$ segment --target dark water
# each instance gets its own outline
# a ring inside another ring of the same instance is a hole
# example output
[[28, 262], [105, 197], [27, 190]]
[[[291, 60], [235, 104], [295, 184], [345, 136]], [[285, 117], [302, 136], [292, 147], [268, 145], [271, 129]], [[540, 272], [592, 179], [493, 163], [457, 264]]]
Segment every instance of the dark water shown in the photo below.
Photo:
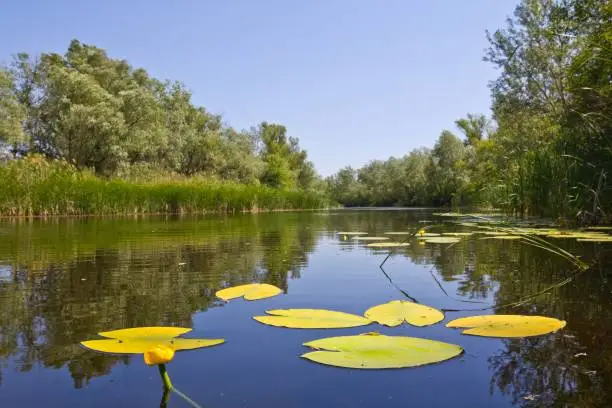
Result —
[[[177, 325], [193, 327], [193, 337], [225, 337], [227, 343], [217, 347], [181, 353], [167, 366], [175, 385], [204, 407], [485, 407], [528, 406], [612, 407], [612, 290], [611, 245], [558, 241], [595, 266], [569, 283], [514, 309], [493, 309], [497, 312], [539, 314], [568, 320], [567, 328], [555, 334], [530, 339], [506, 340], [466, 336], [441, 324], [423, 328], [373, 326], [330, 330], [294, 330], [263, 326], [250, 318], [272, 308], [326, 308], [360, 314], [373, 305], [404, 297], [377, 267], [387, 254], [336, 236], [334, 232], [362, 230], [374, 234], [416, 228], [421, 220], [437, 220], [428, 211], [344, 211], [329, 213], [292, 213], [234, 216], [230, 217], [0, 221], [0, 407], [158, 407], [162, 393], [157, 369], [145, 366], [141, 356], [121, 357], [97, 354], [77, 345], [102, 330], [149, 325]], [[415, 245], [399, 250], [383, 268], [396, 285], [422, 303], [440, 308], [471, 309], [510, 303], [537, 292], [573, 273], [570, 264], [552, 254], [514, 241], [466, 239], [457, 245]], [[349, 370], [315, 364], [298, 357], [307, 350], [302, 342], [335, 335], [355, 334], [375, 330], [387, 334], [423, 337], [461, 345], [467, 352], [460, 357], [437, 365], [397, 370]], [[213, 296], [220, 287], [254, 281], [268, 282], [283, 288], [287, 294], [255, 302], [236, 300], [224, 305]], [[175, 394], [169, 400], [169, 407], [189, 406]], [[480, 312], [448, 312], [446, 320]]]

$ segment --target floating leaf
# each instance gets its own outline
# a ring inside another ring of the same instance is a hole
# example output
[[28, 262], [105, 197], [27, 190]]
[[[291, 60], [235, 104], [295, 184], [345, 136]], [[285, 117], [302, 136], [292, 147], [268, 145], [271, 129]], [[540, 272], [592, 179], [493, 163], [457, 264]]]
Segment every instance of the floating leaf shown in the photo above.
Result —
[[589, 230], [593, 230], [598, 231], [596, 230], [605, 231], [612, 231], [612, 226], [592, 226], [585, 229]]
[[244, 296], [244, 299], [249, 300], [257, 300], [275, 296], [283, 292], [281, 289], [273, 285], [256, 283], [254, 284], [248, 284], [236, 286], [220, 290], [215, 293], [216, 296], [226, 301], [236, 298]]
[[264, 324], [279, 327], [307, 329], [322, 328], [343, 328], [363, 326], [371, 323], [371, 321], [361, 316], [342, 312], [319, 309], [279, 309], [266, 311], [270, 316], [254, 316], [254, 319]]
[[351, 238], [354, 240], [371, 241], [378, 241], [389, 240], [389, 237], [373, 237], [375, 236], [370, 237], [366, 237], [358, 236], [360, 237], [355, 237]]
[[509, 235], [509, 234], [505, 232], [495, 231], [478, 231], [482, 234], [492, 236], [500, 236]]
[[444, 232], [446, 233], [442, 233], [442, 235], [447, 236], [461, 237], [470, 236], [474, 234], [474, 232]]
[[378, 242], [376, 243], [372, 243], [367, 245], [367, 247], [378, 248], [386, 248], [405, 247], [410, 246], [410, 244], [408, 243], [388, 242]]
[[434, 324], [444, 319], [444, 314], [440, 311], [434, 308], [416, 303], [402, 300], [397, 300], [372, 307], [365, 312], [365, 317], [373, 321], [387, 326], [394, 327], [406, 322], [412, 325], [421, 327]]
[[385, 232], [385, 234], [390, 235], [411, 235], [412, 233], [413, 232], [405, 231], [393, 231], [389, 232]]
[[419, 338], [398, 336], [387, 336], [374, 333], [368, 333], [363, 335], [331, 337], [308, 342], [303, 345], [321, 351], [306, 352], [302, 357], [318, 363], [340, 367], [363, 369], [383, 369], [413, 367], [444, 361], [460, 355], [464, 350], [459, 346], [442, 342]]
[[91, 340], [80, 342], [84, 347], [101, 352], [119, 354], [142, 354], [155, 347], [166, 347], [175, 351], [193, 349], [212, 346], [223, 343], [225, 339], [192, 339], [178, 338], [178, 336], [192, 330], [188, 328], [166, 327], [141, 327], [102, 332], [98, 334], [108, 339], [96, 340]]
[[349, 236], [354, 235], [367, 235], [367, 233], [365, 232], [337, 232], [338, 235], [345, 235]]
[[491, 239], [508, 240], [514, 240], [521, 239], [522, 237], [518, 235], [501, 235], [499, 236], [494, 236], [490, 237]]
[[417, 239], [432, 237], [437, 237], [441, 235], [440, 233], [434, 233], [421, 232], [417, 233]]
[[537, 316], [509, 315], [483, 315], [460, 318], [447, 323], [446, 327], [457, 328], [468, 328], [462, 333], [470, 335], [493, 337], [525, 337], [542, 335], [557, 331], [566, 325], [565, 321], [547, 317]]
[[460, 238], [454, 237], [450, 237], [443, 236], [439, 237], [431, 237], [424, 240], [424, 242], [428, 243], [443, 244], [451, 243], [455, 243], [460, 241]]
[[577, 241], [582, 242], [597, 242], [601, 243], [604, 242], [612, 242], [612, 236], [607, 236], [609, 237], [588, 238], [583, 238], [577, 239]]

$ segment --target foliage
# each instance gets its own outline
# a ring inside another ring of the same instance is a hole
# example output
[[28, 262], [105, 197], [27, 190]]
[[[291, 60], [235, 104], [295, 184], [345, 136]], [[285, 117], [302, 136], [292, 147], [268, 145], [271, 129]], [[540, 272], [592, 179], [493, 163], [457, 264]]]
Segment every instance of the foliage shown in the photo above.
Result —
[[261, 323], [272, 326], [303, 329], [311, 329], [316, 328], [323, 329], [357, 327], [367, 325], [372, 323], [370, 320], [361, 316], [343, 312], [319, 309], [280, 309], [278, 310], [269, 310], [265, 312], [270, 316], [254, 316], [255, 320]]
[[123, 60], [111, 58], [105, 50], [73, 40], [65, 54], [44, 53], [35, 59], [24, 53], [16, 55], [11, 66], [0, 70], [0, 141], [8, 144], [15, 155], [41, 154], [50, 159], [62, 160], [75, 165], [78, 170], [89, 170], [98, 176], [127, 178], [142, 173], [203, 177], [216, 180], [250, 184], [262, 183], [274, 188], [291, 189], [314, 189], [320, 182], [313, 165], [307, 158], [307, 152], [300, 148], [298, 139], [287, 135], [285, 126], [263, 122], [253, 131], [238, 131], [224, 124], [221, 117], [193, 104], [189, 90], [181, 83], [154, 79], [143, 69], [133, 67]]
[[320, 193], [297, 190], [282, 190], [261, 186], [212, 181], [198, 177], [163, 179], [155, 181], [128, 181], [116, 178], [107, 179], [98, 177], [88, 171], [80, 171], [64, 160], [45, 160], [42, 156], [31, 155], [24, 159], [10, 161], [0, 167], [0, 181], [3, 186], [3, 193], [0, 197], [0, 214], [18, 216], [49, 215], [135, 214], [150, 213], [176, 213], [237, 212], [282, 209], [305, 209], [326, 207], [327, 201]]
[[609, 171], [612, 160], [612, 81], [612, 7], [609, 2], [594, 0], [522, 0], [503, 28], [487, 33], [489, 45], [484, 58], [500, 71], [498, 78], [491, 83], [493, 115], [490, 119], [481, 114], [470, 114], [454, 122], [465, 137], [464, 146], [448, 131], [443, 131], [432, 150], [420, 149], [400, 159], [392, 158], [386, 161], [374, 161], [360, 169], [345, 168], [327, 179], [331, 197], [346, 205], [476, 205], [503, 208], [508, 214], [552, 216], [564, 222], [593, 224], [609, 222], [612, 211], [612, 188]]
[[177, 337], [192, 330], [188, 328], [172, 327], [138, 327], [102, 332], [99, 335], [107, 338], [102, 340], [89, 340], [81, 342], [83, 346], [89, 349], [101, 352], [117, 354], [144, 354], [151, 349], [155, 347], [161, 346], [169, 348], [174, 351], [189, 350], [217, 345], [223, 343], [225, 339], [201, 339], [183, 338]]
[[380, 305], [375, 306], [367, 310], [364, 314], [367, 318], [380, 324], [392, 327], [398, 326], [405, 322], [412, 325], [420, 327], [434, 324], [444, 319], [444, 314], [440, 311], [434, 308], [416, 303], [407, 301], [393, 301]]
[[283, 290], [273, 285], [256, 283], [254, 284], [248, 284], [231, 287], [220, 290], [215, 293], [216, 296], [226, 301], [243, 296], [245, 300], [257, 300], [272, 297], [280, 294]]
[[467, 328], [462, 334], [491, 337], [503, 337], [507, 338], [518, 337], [538, 336], [554, 332], [559, 330], [566, 326], [566, 322], [561, 320], [547, 317], [537, 316], [509, 315], [489, 315], [487, 316], [473, 316], [456, 319], [448, 323], [445, 327], [456, 328]]
[[461, 347], [455, 345], [432, 340], [411, 337], [393, 336], [387, 336], [376, 333], [365, 333], [361, 335], [325, 338], [304, 343], [304, 345], [317, 350], [302, 355], [302, 357], [319, 363], [341, 367], [363, 369], [383, 369], [409, 367], [414, 367], [444, 361], [460, 355], [463, 351]]

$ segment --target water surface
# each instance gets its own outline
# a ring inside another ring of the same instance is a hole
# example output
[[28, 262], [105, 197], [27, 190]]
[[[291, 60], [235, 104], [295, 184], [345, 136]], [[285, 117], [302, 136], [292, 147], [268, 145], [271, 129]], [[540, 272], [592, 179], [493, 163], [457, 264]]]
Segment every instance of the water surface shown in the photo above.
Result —
[[[145, 366], [141, 356], [121, 357], [92, 353], [77, 344], [103, 330], [137, 326], [174, 325], [193, 327], [193, 337], [226, 338], [226, 345], [178, 354], [168, 368], [175, 385], [204, 407], [488, 407], [539, 406], [612, 407], [612, 321], [611, 246], [561, 240], [557, 242], [595, 266], [568, 284], [514, 308], [500, 307], [546, 288], [574, 272], [566, 260], [516, 241], [468, 238], [457, 245], [415, 245], [396, 251], [383, 267], [395, 287], [378, 267], [388, 253], [336, 235], [337, 231], [365, 231], [372, 235], [418, 228], [424, 221], [445, 222], [427, 210], [347, 211], [323, 213], [289, 213], [204, 217], [161, 217], [106, 219], [0, 220], [0, 407], [159, 407], [162, 389], [156, 369]], [[398, 288], [419, 302], [441, 308], [462, 310], [448, 313], [446, 320], [483, 312], [540, 314], [567, 320], [568, 326], [562, 332], [535, 338], [512, 340], [471, 337], [439, 324], [425, 328], [373, 326], [330, 330], [296, 330], [267, 327], [251, 318], [273, 308], [324, 308], [361, 314], [369, 307], [405, 296]], [[467, 351], [461, 357], [435, 365], [399, 370], [350, 370], [319, 365], [298, 357], [308, 350], [300, 344], [323, 337], [369, 332], [430, 338], [460, 345]], [[214, 298], [216, 289], [247, 282], [267, 282], [281, 287], [286, 294], [257, 302], [235, 300], [226, 304]], [[189, 406], [173, 395], [168, 407]], [[464, 311], [490, 307], [487, 311]]]

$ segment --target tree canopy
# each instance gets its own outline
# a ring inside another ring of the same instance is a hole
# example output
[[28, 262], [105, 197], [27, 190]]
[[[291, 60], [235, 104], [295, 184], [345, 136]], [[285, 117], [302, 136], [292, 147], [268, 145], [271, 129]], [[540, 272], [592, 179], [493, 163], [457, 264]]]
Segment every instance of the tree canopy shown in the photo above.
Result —
[[0, 71], [0, 140], [11, 147], [14, 154], [39, 153], [51, 158], [63, 159], [82, 169], [91, 169], [100, 176], [124, 176], [162, 172], [187, 176], [201, 175], [208, 178], [246, 183], [259, 183], [287, 189], [312, 188], [319, 178], [296, 137], [288, 136], [285, 126], [263, 122], [251, 131], [238, 131], [222, 122], [222, 118], [192, 103], [190, 91], [180, 82], [164, 81], [151, 77], [145, 69], [131, 67], [126, 61], [112, 58], [102, 49], [73, 40], [64, 55], [44, 53], [35, 59], [26, 54], [17, 54], [11, 66]]

